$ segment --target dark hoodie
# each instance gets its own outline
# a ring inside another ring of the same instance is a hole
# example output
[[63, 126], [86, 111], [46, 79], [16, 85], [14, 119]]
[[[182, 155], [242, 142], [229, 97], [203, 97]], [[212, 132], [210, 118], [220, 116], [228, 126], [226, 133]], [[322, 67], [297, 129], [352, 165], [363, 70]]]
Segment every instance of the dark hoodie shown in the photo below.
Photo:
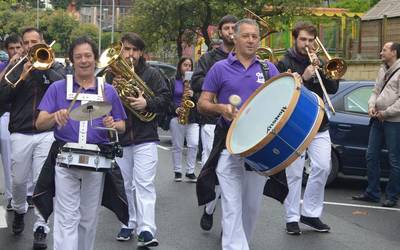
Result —
[[[309, 64], [310, 66], [310, 61], [308, 57], [297, 53], [294, 48], [290, 48], [283, 57], [284, 58], [277, 63], [277, 67], [280, 72], [285, 72], [290, 68], [292, 72], [296, 72], [302, 75]], [[323, 92], [317, 77], [312, 77], [309, 81], [304, 81], [304, 85], [308, 90], [312, 91], [317, 94], [323, 99]], [[335, 94], [338, 89], [338, 80], [333, 80], [327, 79], [324, 73], [320, 70], [319, 70], [322, 80], [328, 94]], [[320, 132], [325, 131], [329, 129], [329, 121], [327, 116], [325, 112], [323, 120], [318, 131]]]
[[[203, 82], [206, 75], [210, 69], [216, 62], [227, 58], [229, 53], [224, 52], [222, 48], [217, 48], [207, 52], [201, 56], [196, 65], [191, 81], [191, 87], [194, 92], [194, 99], [197, 100], [201, 94]], [[198, 114], [198, 124], [216, 124], [217, 118], [212, 116], [205, 116]]]

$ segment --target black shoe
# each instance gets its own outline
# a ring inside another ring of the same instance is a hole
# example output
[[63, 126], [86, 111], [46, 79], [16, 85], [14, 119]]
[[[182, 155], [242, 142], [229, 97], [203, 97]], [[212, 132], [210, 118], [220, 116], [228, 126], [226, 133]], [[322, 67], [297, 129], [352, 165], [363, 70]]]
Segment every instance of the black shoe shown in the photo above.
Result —
[[151, 233], [147, 231], [144, 231], [139, 234], [138, 239], [137, 246], [142, 247], [153, 247], [158, 246], [159, 242], [155, 239]]
[[46, 238], [47, 234], [46, 234], [43, 226], [39, 226], [35, 231], [34, 234], [33, 249], [46, 249], [47, 247], [47, 243]]
[[375, 202], [375, 203], [379, 202], [379, 199], [375, 199], [371, 197], [366, 193], [364, 193], [354, 196], [352, 196], [352, 199], [355, 200], [369, 202]]
[[28, 196], [27, 195], [26, 200], [28, 204], [28, 208], [34, 208], [34, 204], [32, 198], [32, 196]]
[[207, 231], [211, 230], [211, 229], [213, 225], [213, 214], [210, 215], [206, 213], [206, 209], [205, 208], [203, 214], [201, 218], [200, 225], [203, 230]]
[[286, 223], [286, 230], [287, 234], [292, 235], [300, 235], [302, 233], [299, 227], [299, 226], [298, 222], [288, 222], [290, 223]]
[[393, 207], [397, 205], [397, 201], [389, 200], [385, 200], [382, 204], [383, 207]]
[[311, 217], [301, 216], [299, 221], [306, 225], [313, 228], [315, 231], [322, 232], [329, 232], [330, 228], [327, 224], [325, 224], [317, 217]]
[[26, 214], [19, 214], [16, 212], [14, 212], [14, 220], [12, 226], [13, 233], [17, 235], [23, 232], [24, 230], [24, 215]]
[[14, 210], [11, 203], [12, 201], [12, 199], [8, 199], [8, 201], [6, 209], [8, 211], [13, 211]]
[[174, 181], [177, 182], [181, 182], [182, 180], [182, 173], [176, 172], [175, 173]]
[[197, 182], [197, 178], [195, 174], [193, 173], [189, 174], [187, 174], [185, 175], [187, 179], [187, 183], [188, 182], [196, 183]]
[[119, 241], [127, 241], [131, 239], [133, 235], [134, 229], [126, 228], [121, 228], [120, 232], [118, 234], [116, 239]]

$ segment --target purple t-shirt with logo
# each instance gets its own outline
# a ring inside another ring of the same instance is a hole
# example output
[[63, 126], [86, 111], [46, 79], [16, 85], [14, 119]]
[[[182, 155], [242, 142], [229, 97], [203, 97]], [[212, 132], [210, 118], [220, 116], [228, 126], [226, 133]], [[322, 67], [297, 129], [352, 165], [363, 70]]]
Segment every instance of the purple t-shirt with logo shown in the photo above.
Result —
[[[250, 97], [253, 92], [265, 82], [260, 62], [254, 58], [250, 66], [246, 69], [236, 57], [234, 53], [230, 53], [226, 59], [216, 62], [206, 75], [202, 89], [204, 91], [215, 93], [217, 96], [218, 103], [229, 104], [229, 96], [236, 94], [241, 97], [241, 103], [238, 108]], [[279, 72], [275, 66], [275, 65], [268, 61], [267, 61], [269, 68], [269, 78], [273, 77], [279, 74]]]
[[182, 97], [183, 95], [184, 87], [183, 80], [175, 80], [174, 90], [174, 94], [173, 99], [175, 105], [178, 106], [181, 104]]
[[[66, 80], [64, 79], [55, 82], [51, 84], [42, 99], [38, 109], [42, 111], [46, 111], [51, 114], [61, 109], [68, 109], [68, 108], [72, 100], [66, 100]], [[115, 89], [110, 84], [104, 83], [104, 90], [106, 97], [106, 101], [112, 105], [112, 109], [110, 113], [114, 120], [118, 121], [127, 119], [123, 106]], [[78, 142], [79, 126], [79, 121], [68, 119], [67, 123], [63, 128], [54, 127], [54, 135], [56, 139], [66, 142]], [[92, 128], [97, 126], [104, 127], [102, 120], [103, 120], [104, 116], [93, 120], [92, 125], [88, 121], [87, 138], [87, 143], [94, 144], [103, 144], [109, 142], [107, 131]], [[97, 83], [95, 87], [87, 89], [82, 89], [80, 93], [93, 94], [98, 94]], [[77, 92], [79, 87], [74, 78], [73, 88], [73, 92]], [[81, 105], [81, 101], [76, 101], [73, 106], [72, 110]]]

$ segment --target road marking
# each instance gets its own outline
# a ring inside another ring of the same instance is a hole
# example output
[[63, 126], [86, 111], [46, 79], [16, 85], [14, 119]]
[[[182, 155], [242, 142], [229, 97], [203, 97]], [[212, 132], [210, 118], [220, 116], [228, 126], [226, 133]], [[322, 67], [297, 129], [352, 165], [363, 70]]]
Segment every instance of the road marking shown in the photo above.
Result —
[[159, 138], [164, 138], [169, 139], [172, 137], [168, 135], [159, 135]]
[[400, 208], [393, 208], [387, 207], [375, 206], [365, 205], [357, 204], [347, 203], [329, 202], [327, 201], [322, 203], [329, 205], [343, 206], [352, 207], [356, 207], [372, 209], [384, 210], [395, 211], [400, 211]]
[[167, 151], [170, 151], [172, 149], [170, 147], [160, 146], [162, 145], [157, 145], [157, 147], [163, 149]]
[[6, 228], [8, 227], [6, 219], [6, 211], [3, 206], [0, 206], [0, 228]]

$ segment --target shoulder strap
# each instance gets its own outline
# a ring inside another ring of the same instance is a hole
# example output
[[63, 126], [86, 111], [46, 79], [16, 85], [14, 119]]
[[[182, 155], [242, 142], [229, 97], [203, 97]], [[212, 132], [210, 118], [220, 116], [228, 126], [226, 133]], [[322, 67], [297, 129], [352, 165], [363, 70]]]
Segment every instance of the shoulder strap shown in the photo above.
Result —
[[268, 63], [264, 60], [262, 60], [258, 59], [258, 60], [260, 63], [262, 72], [264, 77], [264, 81], [266, 82], [269, 78], [269, 67]]
[[399, 69], [400, 71], [400, 67], [398, 68], [394, 71], [392, 73], [389, 77], [385, 82], [380, 92], [380, 95], [384, 89], [385, 88], [387, 84], [393, 76]]

